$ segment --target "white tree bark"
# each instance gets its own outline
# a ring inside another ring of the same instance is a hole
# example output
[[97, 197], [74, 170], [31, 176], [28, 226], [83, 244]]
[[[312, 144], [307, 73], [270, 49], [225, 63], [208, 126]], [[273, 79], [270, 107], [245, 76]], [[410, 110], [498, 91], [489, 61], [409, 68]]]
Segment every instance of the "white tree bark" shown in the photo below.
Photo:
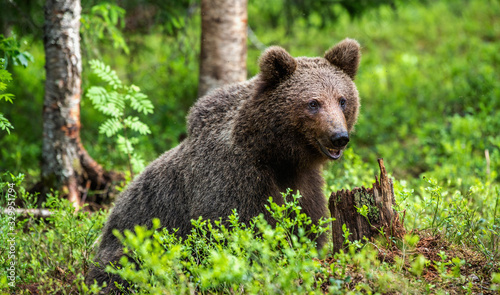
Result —
[[80, 196], [84, 190], [89, 188], [91, 183], [93, 188], [101, 187], [108, 180], [101, 166], [90, 157], [82, 145], [80, 139], [81, 70], [82, 70], [79, 33], [80, 25], [81, 7], [80, 0], [47, 0], [45, 7], [44, 40], [46, 59], [45, 67], [46, 71], [45, 91], [43, 111], [42, 179], [42, 202], [45, 194], [51, 188], [58, 190], [72, 202], [75, 207], [79, 207], [81, 201]]
[[201, 0], [202, 26], [201, 48], [200, 65], [200, 74], [198, 96], [202, 96], [212, 89], [228, 84], [247, 80], [247, 74], [246, 69], [247, 47], [247, 0]]

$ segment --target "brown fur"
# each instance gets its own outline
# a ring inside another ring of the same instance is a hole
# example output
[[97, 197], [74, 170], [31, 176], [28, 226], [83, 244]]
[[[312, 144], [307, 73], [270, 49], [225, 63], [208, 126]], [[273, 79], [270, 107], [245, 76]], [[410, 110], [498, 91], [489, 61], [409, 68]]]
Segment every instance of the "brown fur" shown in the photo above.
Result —
[[[191, 227], [190, 220], [201, 216], [205, 219], [215, 220], [227, 217], [235, 207], [241, 220], [246, 223], [262, 212], [271, 224], [275, 222], [265, 209], [268, 197], [273, 196], [275, 201], [282, 202], [280, 193], [290, 188], [301, 193], [300, 204], [304, 211], [315, 223], [322, 217], [327, 217], [326, 199], [322, 192], [323, 181], [321, 173], [322, 166], [328, 159], [325, 149], [341, 151], [345, 142], [340, 147], [331, 139], [338, 134], [347, 134], [352, 130], [358, 115], [359, 99], [357, 90], [352, 80], [358, 68], [360, 53], [359, 45], [355, 40], [346, 39], [328, 51], [323, 58], [293, 58], [282, 48], [272, 47], [265, 51], [260, 60], [261, 74], [245, 82], [228, 86], [214, 91], [203, 97], [193, 106], [188, 117], [188, 137], [177, 147], [165, 153], [147, 167], [143, 173], [136, 178], [118, 200], [106, 224], [96, 259], [103, 266], [112, 261], [117, 261], [122, 254], [120, 242], [112, 234], [113, 229], [123, 230], [132, 229], [136, 224], [151, 226], [151, 218], [159, 218], [163, 226], [170, 229], [178, 228], [178, 234], [182, 236], [189, 234]], [[93, 268], [87, 277], [87, 283], [120, 280], [115, 277], [110, 277], [100, 268]], [[325, 236], [318, 237], [319, 248], [325, 243]]]

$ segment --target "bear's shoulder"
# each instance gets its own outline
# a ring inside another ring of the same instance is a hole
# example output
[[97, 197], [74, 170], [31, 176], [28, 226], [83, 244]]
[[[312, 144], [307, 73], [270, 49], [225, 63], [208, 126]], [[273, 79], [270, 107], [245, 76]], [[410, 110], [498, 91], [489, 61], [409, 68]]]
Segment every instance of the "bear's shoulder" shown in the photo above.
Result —
[[191, 108], [187, 117], [188, 129], [188, 136], [193, 137], [198, 136], [203, 133], [210, 132], [208, 133], [217, 132], [222, 128], [227, 128], [229, 121], [236, 119], [239, 108], [252, 96], [253, 90], [254, 78], [244, 82], [233, 84], [214, 90], [199, 99]]

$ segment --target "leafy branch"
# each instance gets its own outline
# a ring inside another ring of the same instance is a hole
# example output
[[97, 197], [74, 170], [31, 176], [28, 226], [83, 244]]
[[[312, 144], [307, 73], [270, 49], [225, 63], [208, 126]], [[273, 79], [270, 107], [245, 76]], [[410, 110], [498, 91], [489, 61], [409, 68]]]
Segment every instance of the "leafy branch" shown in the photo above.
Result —
[[[5, 59], [0, 58], [0, 102], [2, 99], [8, 102], [13, 103], [12, 99], [14, 98], [14, 95], [9, 93], [4, 93], [5, 90], [6, 92], [7, 87], [7, 83], [11, 81], [12, 79], [11, 75], [8, 71], [4, 69], [5, 61]], [[1, 112], [0, 114], [0, 128], [10, 134], [10, 129], [14, 129], [13, 125], [10, 122]]]
[[139, 117], [126, 114], [135, 112], [147, 115], [153, 113], [154, 106], [147, 96], [140, 92], [140, 88], [134, 85], [124, 85], [114, 70], [100, 61], [91, 59], [90, 64], [93, 73], [97, 75], [101, 80], [107, 84], [107, 87], [93, 86], [89, 89], [86, 95], [91, 101], [94, 107], [99, 111], [109, 117], [99, 126], [99, 133], [104, 134], [110, 138], [114, 137], [116, 141], [118, 150], [127, 155], [130, 174], [133, 178], [134, 172], [137, 173], [144, 169], [144, 160], [135, 152], [134, 145], [139, 142], [139, 138], [130, 135], [134, 133], [141, 135], [146, 135], [151, 133], [150, 129], [147, 124], [140, 121]]
[[125, 18], [126, 10], [115, 4], [105, 2], [96, 5], [92, 7], [89, 13], [82, 14], [81, 21], [82, 25], [81, 27], [84, 38], [83, 39], [86, 49], [89, 50], [91, 44], [97, 44], [99, 40], [109, 40], [112, 42], [114, 49], [121, 49], [128, 55], [130, 51], [127, 45], [124, 37], [121, 31], [125, 26]]
[[[28, 52], [20, 50], [18, 42], [15, 37], [10, 37], [6, 38], [0, 34], [0, 57], [0, 80], [0, 101], [3, 100], [7, 102], [13, 103], [14, 95], [10, 93], [4, 93], [7, 89], [8, 82], [12, 81], [12, 75], [7, 71], [7, 67], [10, 60], [14, 65], [20, 65], [27, 67], [29, 61], [33, 61], [33, 58]], [[8, 119], [0, 111], [0, 129], [4, 130], [10, 135], [10, 130], [14, 128]]]

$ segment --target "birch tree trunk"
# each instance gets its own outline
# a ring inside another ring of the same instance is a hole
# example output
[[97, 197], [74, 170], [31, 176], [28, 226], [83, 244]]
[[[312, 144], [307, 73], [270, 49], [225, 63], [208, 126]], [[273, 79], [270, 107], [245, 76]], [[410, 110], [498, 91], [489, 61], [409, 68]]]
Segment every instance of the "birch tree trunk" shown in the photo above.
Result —
[[201, 0], [202, 28], [199, 84], [198, 95], [200, 97], [207, 93], [208, 91], [223, 85], [247, 80], [246, 79], [247, 37], [247, 0]]
[[47, 0], [45, 6], [44, 43], [46, 58], [45, 68], [46, 72], [45, 91], [43, 111], [42, 182], [42, 192], [41, 197], [42, 201], [51, 188], [57, 189], [72, 202], [75, 207], [79, 207], [82, 201], [81, 197], [89, 188], [98, 189], [107, 185], [111, 179], [110, 174], [104, 172], [103, 168], [90, 157], [82, 145], [80, 138], [80, 111], [81, 87], [81, 62], [79, 29], [80, 25], [81, 5], [79, 0]]

